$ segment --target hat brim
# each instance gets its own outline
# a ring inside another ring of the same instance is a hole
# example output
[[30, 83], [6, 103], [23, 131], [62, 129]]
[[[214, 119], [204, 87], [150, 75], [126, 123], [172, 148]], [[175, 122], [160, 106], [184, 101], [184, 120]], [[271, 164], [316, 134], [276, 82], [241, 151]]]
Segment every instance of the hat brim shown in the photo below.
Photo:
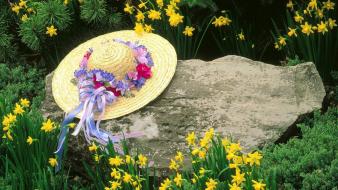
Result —
[[[119, 97], [116, 102], [106, 107], [102, 120], [117, 118], [133, 112], [143, 107], [152, 101], [162, 93], [168, 85], [174, 75], [177, 63], [177, 56], [174, 47], [165, 39], [158, 35], [150, 33], [146, 33], [142, 35], [137, 35], [133, 30], [125, 30], [110, 33], [99, 36], [89, 40], [81, 44], [66, 55], [54, 72], [52, 83], [52, 90], [55, 101], [61, 109], [68, 113], [75, 109], [80, 104], [78, 88], [74, 82], [74, 71], [79, 68], [79, 64], [84, 54], [89, 48], [94, 48], [100, 46], [102, 41], [117, 39], [121, 39], [125, 41], [139, 42], [139, 44], [144, 45], [151, 54], [155, 65], [152, 68], [152, 77], [146, 81], [145, 85], [139, 90], [132, 91], [134, 95], [133, 97]], [[82, 112], [76, 116], [80, 119]]]

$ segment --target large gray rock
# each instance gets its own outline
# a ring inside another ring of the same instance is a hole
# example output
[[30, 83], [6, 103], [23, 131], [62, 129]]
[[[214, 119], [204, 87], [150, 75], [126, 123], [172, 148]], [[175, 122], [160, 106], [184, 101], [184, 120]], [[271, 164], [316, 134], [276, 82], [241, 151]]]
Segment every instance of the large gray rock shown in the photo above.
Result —
[[[224, 136], [230, 136], [240, 143], [247, 151], [254, 149], [261, 145], [274, 142], [296, 121], [298, 117], [321, 107], [325, 93], [322, 81], [313, 63], [306, 63], [291, 67], [283, 67], [271, 65], [236, 56], [227, 56], [208, 62], [196, 60], [179, 61], [176, 73], [171, 83], [163, 94], [147, 106], [138, 111], [120, 118], [103, 122], [100, 126], [114, 132], [122, 131], [126, 132], [135, 131], [145, 131], [145, 136], [131, 140], [133, 147], [138, 147], [144, 154], [148, 155], [161, 167], [165, 167], [176, 150], [186, 151], [185, 136], [188, 132], [195, 131], [198, 135], [213, 126], [217, 132]], [[50, 117], [61, 120], [64, 114], [55, 103], [51, 91], [51, 83], [52, 73], [46, 77], [46, 99], [42, 109], [46, 117]], [[76, 140], [72, 136], [71, 149], [80, 160], [88, 152], [83, 148], [86, 146], [80, 138]]]

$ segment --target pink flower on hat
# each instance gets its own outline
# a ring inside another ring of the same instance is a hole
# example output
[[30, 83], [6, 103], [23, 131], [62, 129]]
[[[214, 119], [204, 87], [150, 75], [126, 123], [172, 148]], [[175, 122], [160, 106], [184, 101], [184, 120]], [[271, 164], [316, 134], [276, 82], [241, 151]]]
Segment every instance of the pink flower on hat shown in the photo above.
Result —
[[136, 68], [136, 69], [138, 73], [138, 79], [142, 77], [146, 79], [149, 79], [152, 75], [151, 68], [146, 65], [147, 64], [141, 63], [143, 64], [138, 64]]
[[138, 62], [147, 64], [148, 63], [148, 59], [146, 58], [147, 52], [148, 51], [144, 48], [141, 47], [139, 48], [134, 49], [133, 54], [134, 52], [134, 55]]

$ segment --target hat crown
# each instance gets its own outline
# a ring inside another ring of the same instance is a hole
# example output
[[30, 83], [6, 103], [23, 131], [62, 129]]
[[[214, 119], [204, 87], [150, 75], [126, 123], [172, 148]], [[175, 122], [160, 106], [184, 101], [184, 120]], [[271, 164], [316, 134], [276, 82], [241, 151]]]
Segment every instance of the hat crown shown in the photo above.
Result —
[[111, 73], [119, 80], [123, 79], [128, 72], [135, 70], [135, 62], [132, 49], [127, 46], [123, 44], [118, 42], [111, 41], [100, 44], [98, 47], [93, 47], [94, 52], [89, 60], [88, 65], [88, 69], [91, 70], [96, 69], [100, 69], [105, 71]]

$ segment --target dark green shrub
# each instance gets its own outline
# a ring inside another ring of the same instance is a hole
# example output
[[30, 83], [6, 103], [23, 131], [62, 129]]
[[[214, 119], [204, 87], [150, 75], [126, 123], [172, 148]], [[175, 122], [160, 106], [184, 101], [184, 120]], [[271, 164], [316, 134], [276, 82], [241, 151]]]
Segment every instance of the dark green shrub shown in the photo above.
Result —
[[278, 183], [280, 189], [331, 189], [338, 186], [337, 166], [338, 160], [338, 155], [337, 151], [338, 143], [337, 139], [338, 133], [337, 126], [338, 128], [338, 108], [331, 108], [323, 115], [316, 111], [313, 121], [310, 122], [310, 126], [301, 123], [299, 126], [302, 132], [302, 139], [295, 138], [284, 144], [274, 146], [264, 150], [264, 158], [262, 162], [262, 167], [267, 174], [275, 172]]

